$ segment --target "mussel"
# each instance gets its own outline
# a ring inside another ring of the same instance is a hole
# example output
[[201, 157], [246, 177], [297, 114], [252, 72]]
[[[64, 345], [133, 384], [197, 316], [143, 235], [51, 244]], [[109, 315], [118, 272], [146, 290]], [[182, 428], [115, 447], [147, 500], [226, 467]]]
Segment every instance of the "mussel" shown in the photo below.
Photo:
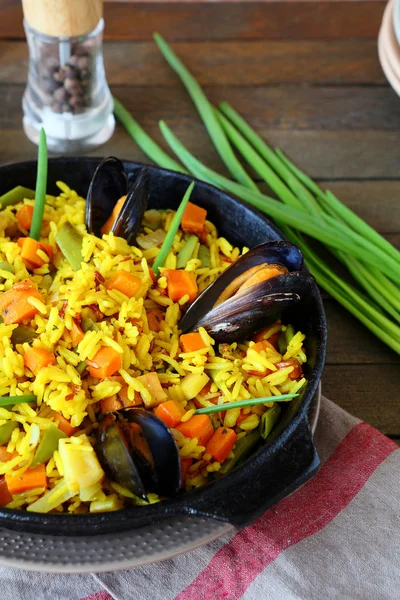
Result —
[[141, 225], [144, 213], [146, 211], [149, 199], [149, 172], [146, 167], [142, 168], [131, 184], [130, 184], [122, 163], [119, 159], [111, 156], [102, 160], [95, 172], [90, 184], [87, 196], [85, 210], [85, 223], [89, 232], [101, 238], [101, 229], [112, 214], [114, 208], [119, 200], [126, 194], [126, 198], [115, 220], [111, 230], [115, 235], [125, 238], [130, 245], [134, 244]]
[[170, 496], [178, 492], [181, 482], [180, 460], [179, 452], [172, 434], [162, 421], [151, 413], [141, 409], [133, 408], [112, 413], [106, 416], [99, 428], [96, 450], [99, 460], [108, 476], [140, 498], [147, 500], [146, 491], [154, 492], [162, 496]]
[[290, 308], [300, 301], [304, 295], [309, 295], [315, 285], [314, 278], [306, 271], [302, 270], [303, 258], [299, 249], [294, 245], [285, 241], [264, 243], [252, 249], [228, 268], [211, 284], [198, 297], [188, 309], [180, 323], [180, 329], [185, 333], [203, 326], [217, 342], [232, 342], [250, 339], [253, 334], [277, 320]]

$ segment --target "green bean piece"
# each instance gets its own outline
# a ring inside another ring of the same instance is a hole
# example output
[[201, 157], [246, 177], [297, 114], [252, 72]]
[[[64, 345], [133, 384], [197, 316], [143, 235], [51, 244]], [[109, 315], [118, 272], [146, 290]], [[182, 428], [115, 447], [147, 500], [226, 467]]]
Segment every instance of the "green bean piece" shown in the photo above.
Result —
[[15, 421], [8, 421], [0, 427], [0, 445], [4, 445], [8, 443], [14, 430], [18, 425], [19, 424]]
[[268, 437], [272, 430], [278, 420], [279, 416], [281, 412], [281, 407], [277, 404], [269, 409], [262, 415], [260, 423], [260, 429], [262, 438], [265, 439]]
[[36, 403], [38, 398], [34, 395], [21, 395], [19, 396], [6, 396], [0, 397], [0, 406], [7, 406], [19, 404], [24, 403]]
[[0, 262], [0, 270], [3, 270], [11, 273], [14, 274], [15, 272], [14, 268], [11, 265], [6, 262]]
[[298, 396], [300, 394], [283, 394], [283, 395], [249, 399], [245, 400], [239, 400], [222, 404], [210, 406], [194, 410], [194, 415], [203, 414], [211, 414], [217, 412], [228, 410], [234, 408], [241, 408], [255, 405], [260, 404], [264, 404], [270, 402], [283, 402], [288, 401]]
[[233, 449], [234, 457], [225, 461], [218, 472], [218, 475], [224, 475], [232, 471], [235, 467], [239, 465], [241, 461], [245, 459], [255, 448], [261, 439], [261, 435], [259, 429], [255, 429], [249, 433], [244, 437], [237, 441]]
[[88, 331], [99, 331], [99, 329], [95, 321], [93, 320], [89, 317], [82, 317], [81, 324], [82, 331], [85, 333]]
[[60, 249], [64, 256], [71, 265], [75, 271], [80, 270], [83, 259], [82, 254], [82, 241], [83, 239], [80, 233], [67, 221], [59, 230], [56, 236], [56, 241]]
[[81, 375], [86, 368], [86, 361], [82, 361], [78, 363], [78, 364], [75, 368], [79, 375]]
[[37, 449], [32, 462], [31, 467], [35, 467], [40, 465], [48, 461], [52, 457], [54, 453], [58, 448], [58, 444], [60, 439], [69, 437], [55, 425], [51, 425], [45, 432], [41, 441]]
[[198, 253], [198, 257], [201, 262], [201, 268], [208, 268], [211, 266], [210, 253], [209, 249], [208, 247], [204, 245], [200, 245], [199, 251]]
[[11, 340], [15, 347], [16, 344], [31, 343], [36, 337], [37, 339], [37, 334], [35, 330], [31, 327], [20, 324], [17, 328], [12, 331]]
[[157, 275], [159, 275], [159, 267], [163, 266], [172, 246], [176, 234], [179, 228], [182, 218], [184, 212], [191, 196], [195, 183], [196, 182], [192, 182], [186, 191], [184, 196], [176, 212], [164, 241], [157, 255], [152, 267], [153, 272]]
[[13, 205], [23, 201], [25, 199], [31, 199], [35, 198], [35, 191], [31, 189], [20, 186], [16, 186], [8, 192], [0, 196], [0, 206], [3, 210], [5, 207]]
[[30, 232], [30, 237], [38, 241], [39, 242], [43, 219], [47, 182], [48, 159], [46, 134], [43, 127], [40, 132], [38, 155], [37, 175], [36, 184], [36, 189], [34, 207]]
[[187, 240], [185, 244], [178, 254], [177, 261], [177, 268], [185, 268], [188, 262], [191, 258], [198, 242], [198, 237], [192, 234]]

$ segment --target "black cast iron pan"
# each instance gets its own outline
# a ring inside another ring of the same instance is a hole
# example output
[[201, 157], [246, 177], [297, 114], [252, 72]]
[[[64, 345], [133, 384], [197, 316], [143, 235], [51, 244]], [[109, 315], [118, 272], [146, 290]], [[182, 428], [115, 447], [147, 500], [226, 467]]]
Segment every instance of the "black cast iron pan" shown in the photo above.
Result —
[[[48, 514], [44, 515], [0, 508], [0, 527], [52, 535], [92, 535], [138, 528], [180, 514], [206, 516], [231, 523], [236, 526], [244, 526], [256, 518], [271, 506], [306, 482], [318, 469], [319, 459], [313, 443], [308, 418], [308, 411], [322, 374], [325, 358], [327, 335], [325, 315], [320, 295], [316, 287], [288, 318], [294, 326], [306, 334], [306, 348], [308, 359], [306, 374], [308, 384], [304, 394], [288, 404], [272, 438], [230, 474], [190, 493], [182, 494], [157, 504], [101, 514], [75, 515]], [[212, 186], [198, 181], [191, 200], [207, 209], [209, 219], [216, 224], [220, 233], [235, 245], [252, 247], [264, 242], [284, 238], [279, 230], [262, 214]], [[91, 178], [101, 159], [95, 158], [69, 158], [55, 158], [49, 161], [48, 193], [57, 193], [56, 180], [64, 181], [85, 198]], [[150, 207], [176, 209], [191, 179], [183, 175], [150, 166]], [[0, 195], [18, 185], [34, 188], [36, 179], [36, 161], [0, 166]], [[125, 161], [126, 172], [134, 174], [142, 165]]]

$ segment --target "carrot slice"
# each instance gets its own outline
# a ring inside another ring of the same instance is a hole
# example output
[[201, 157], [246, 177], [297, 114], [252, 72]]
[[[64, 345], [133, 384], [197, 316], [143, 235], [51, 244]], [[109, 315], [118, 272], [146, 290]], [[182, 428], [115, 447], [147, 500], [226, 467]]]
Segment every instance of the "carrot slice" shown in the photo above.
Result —
[[47, 486], [46, 468], [44, 464], [34, 468], [28, 469], [21, 475], [14, 475], [12, 472], [5, 475], [5, 479], [8, 489], [11, 494], [19, 494], [35, 488], [46, 488]]
[[31, 226], [33, 213], [33, 206], [28, 204], [24, 204], [18, 211], [16, 214], [16, 217], [19, 224], [23, 229], [29, 231]]
[[24, 358], [24, 362], [25, 366], [29, 369], [36, 375], [43, 368], [55, 363], [55, 358], [53, 354], [42, 348], [34, 347], [28, 349], [25, 353]]
[[10, 492], [9, 492], [7, 484], [4, 477], [0, 477], [0, 507], [3, 507], [10, 503], [13, 499], [13, 498]]
[[78, 345], [82, 340], [84, 336], [84, 333], [81, 328], [73, 318], [71, 328], [69, 331], [71, 339], [71, 341], [74, 347], [78, 346]]
[[28, 266], [34, 265], [34, 269], [42, 266], [45, 264], [45, 260], [37, 254], [37, 250], [42, 250], [51, 259], [53, 254], [53, 250], [51, 245], [40, 242], [29, 237], [25, 237], [27, 238], [23, 238], [23, 242], [21, 248], [21, 256], [23, 260], [28, 262]]
[[132, 298], [140, 287], [141, 281], [139, 278], [125, 270], [120, 270], [111, 277], [108, 281], [106, 287], [110, 290], [114, 289], [119, 291], [126, 295], [127, 297]]
[[77, 428], [73, 427], [70, 422], [70, 421], [66, 419], [63, 415], [57, 412], [53, 411], [51, 415], [52, 418], [59, 429], [69, 437], [71, 437], [77, 430]]
[[288, 378], [292, 380], [299, 378], [302, 374], [302, 368], [298, 360], [294, 358], [286, 361], [282, 361], [278, 363], [277, 362], [275, 366], [276, 366], [278, 370], [287, 367], [292, 366], [294, 367], [293, 372], [289, 373]]
[[180, 337], [180, 344], [182, 349], [184, 353], [193, 352], [206, 348], [206, 347], [201, 336], [197, 331], [193, 333], [183, 334]]
[[7, 446], [0, 446], [0, 462], [7, 462], [16, 456], [17, 456], [17, 453], [15, 452], [11, 453], [7, 452]]
[[90, 376], [104, 379], [111, 376], [120, 369], [122, 368], [122, 361], [121, 354], [117, 352], [114, 348], [103, 346], [96, 354], [92, 360], [86, 360], [89, 366]]
[[35, 307], [29, 304], [28, 300], [30, 297], [34, 297], [42, 301], [42, 297], [29, 279], [27, 279], [17, 283], [7, 291], [1, 294], [0, 295], [0, 314], [6, 324], [11, 324], [18, 323], [25, 319], [33, 317], [38, 311]]
[[197, 296], [198, 292], [198, 288], [194, 274], [190, 272], [182, 270], [165, 270], [163, 273], [167, 280], [168, 291], [168, 295], [173, 302], [177, 302], [186, 295], [189, 295], [189, 302], [193, 302]]
[[111, 215], [101, 228], [100, 231], [102, 235], [107, 234], [110, 232], [123, 206], [127, 197], [126, 195], [123, 195], [117, 202], [114, 207]]
[[210, 417], [207, 415], [195, 415], [188, 420], [188, 421], [180, 423], [176, 428], [179, 431], [186, 437], [191, 438], [197, 438], [199, 446], [205, 446], [212, 436], [214, 431]]
[[169, 400], [157, 406], [154, 412], [154, 414], [170, 428], [176, 427], [181, 421], [182, 416], [185, 414], [185, 410], [179, 402], [175, 400]]
[[215, 460], [221, 463], [225, 461], [235, 444], [237, 439], [237, 434], [232, 428], [219, 427], [215, 432], [209, 441], [206, 446], [206, 453], [210, 454]]
[[264, 351], [268, 348], [275, 350], [274, 346], [267, 340], [262, 340], [262, 341], [255, 343], [252, 347], [251, 345], [251, 349], [258, 353], [261, 353], [259, 352]]
[[188, 474], [189, 470], [193, 463], [193, 459], [191, 458], [182, 457], [180, 458], [181, 464], [181, 487], [184, 487], [187, 474]]
[[199, 235], [203, 232], [206, 218], [207, 214], [206, 210], [190, 202], [188, 202], [181, 221], [181, 226], [184, 231], [194, 233]]
[[147, 318], [149, 329], [152, 331], [157, 332], [161, 331], [161, 323], [164, 318], [164, 316], [161, 310], [159, 309], [155, 309], [150, 311], [147, 313]]

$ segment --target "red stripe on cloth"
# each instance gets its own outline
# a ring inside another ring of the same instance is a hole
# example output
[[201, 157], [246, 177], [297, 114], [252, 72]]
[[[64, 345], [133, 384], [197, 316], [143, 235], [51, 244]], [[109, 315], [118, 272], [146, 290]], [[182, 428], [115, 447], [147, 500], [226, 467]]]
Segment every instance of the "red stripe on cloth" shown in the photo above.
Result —
[[112, 596], [105, 590], [101, 590], [101, 591], [95, 593], [87, 597], [80, 599], [83, 600], [113, 600]]
[[365, 423], [360, 423], [352, 428], [312, 480], [291, 496], [281, 501], [252, 524], [239, 532], [215, 554], [208, 565], [191, 584], [177, 596], [175, 600], [234, 600], [240, 598], [252, 582], [281, 552], [320, 530], [336, 517], [350, 502], [360, 490], [375, 470], [397, 447], [396, 443]]

